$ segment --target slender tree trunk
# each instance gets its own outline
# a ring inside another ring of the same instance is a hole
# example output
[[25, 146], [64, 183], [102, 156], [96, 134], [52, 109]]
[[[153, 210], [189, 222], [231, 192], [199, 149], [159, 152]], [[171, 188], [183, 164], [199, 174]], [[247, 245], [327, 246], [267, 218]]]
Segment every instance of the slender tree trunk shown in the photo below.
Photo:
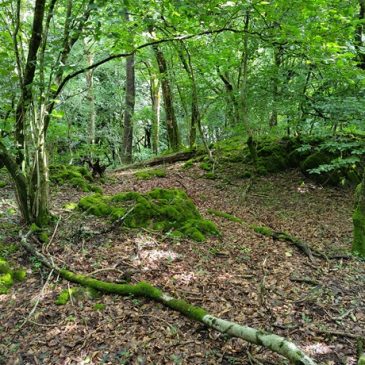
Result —
[[186, 72], [190, 80], [191, 86], [191, 118], [190, 129], [189, 142], [190, 148], [194, 148], [196, 144], [197, 129], [200, 122], [201, 122], [199, 106], [198, 93], [197, 89], [194, 69], [191, 60], [190, 52], [184, 43], [180, 41], [180, 43], [185, 51], [187, 59], [185, 57], [181, 49], [179, 47], [178, 51], [179, 57]]
[[359, 63], [358, 62], [358, 67], [362, 69], [363, 70], [365, 70], [365, 54], [364, 47], [365, 45], [363, 40], [364, 38], [364, 32], [365, 26], [363, 21], [365, 20], [365, 0], [359, 0], [359, 4], [360, 8], [359, 13], [359, 20], [363, 22], [359, 23], [356, 30], [355, 39], [355, 44], [357, 51]]
[[358, 187], [356, 191], [355, 198], [356, 202], [355, 203], [355, 209], [353, 215], [353, 226], [354, 224], [352, 251], [358, 254], [363, 257], [365, 257], [365, 170], [364, 172], [362, 182]]
[[225, 87], [227, 101], [228, 113], [228, 118], [232, 126], [238, 125], [240, 120], [239, 103], [237, 99], [234, 86], [230, 80], [228, 74], [223, 74], [218, 67], [217, 72], [218, 70], [218, 75], [222, 81]]
[[241, 115], [243, 126], [245, 127], [248, 134], [251, 135], [251, 128], [249, 127], [249, 123], [248, 92], [248, 62], [249, 58], [248, 51], [248, 40], [249, 36], [248, 33], [250, 17], [248, 12], [246, 12], [244, 28], [245, 31], [243, 43], [243, 49], [241, 69], [242, 75], [241, 73], [240, 91], [240, 95]]
[[[123, 134], [123, 148], [122, 159], [123, 163], [128, 164], [132, 162], [133, 133], [133, 118], [135, 103], [135, 58], [134, 54], [126, 58], [126, 77], [125, 100], [124, 125]], [[129, 16], [127, 7], [125, 13], [125, 18], [128, 23], [129, 21]]]
[[150, 87], [152, 106], [152, 150], [154, 154], [158, 154], [159, 148], [159, 137], [160, 115], [161, 98], [160, 91], [160, 83], [157, 77], [153, 74], [151, 74], [150, 83]]
[[278, 122], [278, 116], [277, 103], [279, 95], [279, 74], [281, 63], [281, 55], [282, 51], [280, 47], [279, 50], [276, 46], [274, 49], [274, 75], [272, 80], [273, 84], [273, 101], [272, 108], [269, 120], [269, 127], [273, 127], [277, 126]]
[[167, 64], [163, 53], [157, 45], [154, 45], [153, 47], [161, 77], [162, 97], [163, 95], [164, 106], [166, 117], [166, 123], [169, 145], [171, 149], [175, 151], [179, 149], [180, 143], [180, 138], [175, 113], [173, 102], [173, 97], [170, 84], [168, 77], [167, 70]]
[[[86, 78], [87, 90], [87, 98], [89, 106], [89, 111], [88, 134], [88, 140], [91, 145], [95, 144], [96, 117], [95, 99], [94, 90], [94, 85], [93, 70], [88, 70], [85, 74]], [[84, 44], [85, 53], [87, 60], [88, 67], [93, 64], [93, 55], [90, 49], [86, 40], [85, 39]]]
[[26, 115], [32, 99], [32, 85], [35, 75], [38, 51], [42, 41], [43, 21], [44, 17], [46, 0], [36, 0], [35, 4], [33, 21], [31, 37], [29, 43], [29, 47], [28, 54], [23, 77], [22, 76], [21, 95], [16, 109], [15, 118], [16, 122], [15, 129], [15, 136], [17, 152], [17, 163], [21, 166], [24, 160], [25, 126]]

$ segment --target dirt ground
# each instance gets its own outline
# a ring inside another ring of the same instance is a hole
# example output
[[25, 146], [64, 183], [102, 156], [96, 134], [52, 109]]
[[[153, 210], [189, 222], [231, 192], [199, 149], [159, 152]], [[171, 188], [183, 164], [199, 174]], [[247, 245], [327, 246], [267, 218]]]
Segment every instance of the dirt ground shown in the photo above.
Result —
[[[65, 187], [54, 187], [52, 193], [52, 212], [60, 218], [49, 244], [38, 247], [51, 255], [58, 264], [101, 279], [119, 282], [129, 280], [133, 283], [144, 280], [178, 297], [205, 308], [216, 316], [288, 337], [321, 364], [356, 364], [356, 337], [365, 337], [365, 263], [357, 259], [316, 259], [312, 262], [294, 246], [256, 233], [246, 225], [210, 215], [207, 210], [211, 208], [235, 215], [248, 223], [262, 224], [280, 231], [286, 231], [327, 254], [349, 251], [351, 246], [353, 194], [351, 190], [323, 187], [312, 183], [295, 170], [254, 179], [205, 179], [199, 167], [183, 171], [180, 163], [167, 167], [167, 177], [143, 181], [137, 180], [132, 171], [115, 172], [109, 175], [103, 187], [105, 195], [132, 190], [143, 192], [155, 187], [175, 187], [185, 190], [197, 206], [203, 216], [215, 222], [222, 233], [222, 238], [208, 238], [203, 244], [185, 239], [178, 240], [146, 230], [129, 230], [119, 227], [106, 234], [99, 234], [109, 223], [105, 220], [65, 208], [65, 204], [77, 201], [84, 193]], [[287, 364], [286, 360], [262, 348], [215, 332], [151, 301], [138, 298], [103, 295], [96, 299], [77, 297], [63, 307], [55, 304], [56, 296], [70, 285], [45, 269], [20, 248], [14, 252], [8, 252], [7, 258], [13, 265], [27, 268], [27, 280], [14, 286], [7, 295], [0, 295], [0, 364], [33, 364], [60, 365], [79, 364]], [[19, 242], [18, 232], [26, 228], [19, 226], [12, 190], [10, 184], [0, 190], [0, 241], [3, 247]]]

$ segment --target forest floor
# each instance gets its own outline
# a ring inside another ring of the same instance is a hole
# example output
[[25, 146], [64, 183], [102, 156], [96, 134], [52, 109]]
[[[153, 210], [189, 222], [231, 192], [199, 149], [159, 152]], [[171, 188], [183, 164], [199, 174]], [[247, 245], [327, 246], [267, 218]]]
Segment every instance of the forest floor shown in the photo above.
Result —
[[[85, 194], [68, 187], [54, 187], [52, 194], [52, 213], [61, 217], [50, 243], [42, 246], [60, 266], [65, 265], [74, 271], [110, 281], [121, 281], [128, 275], [132, 283], [145, 280], [175, 296], [205, 308], [214, 315], [243, 324], [273, 332], [289, 338], [320, 363], [330, 365], [356, 363], [356, 337], [365, 336], [365, 263], [354, 258], [326, 260], [315, 258], [313, 263], [294, 246], [259, 235], [246, 225], [209, 215], [209, 208], [233, 214], [248, 223], [261, 224], [280, 231], [286, 231], [326, 253], [349, 251], [351, 246], [353, 193], [350, 189], [325, 188], [311, 182], [295, 170], [253, 179], [205, 179], [199, 167], [183, 171], [181, 163], [167, 166], [167, 177], [139, 181], [130, 170], [110, 173], [103, 188], [105, 194], [134, 190], [144, 192], [156, 187], [185, 189], [203, 216], [215, 222], [222, 233], [222, 238], [209, 238], [202, 243], [155, 234], [146, 230], [129, 230], [119, 227], [106, 234], [97, 234], [108, 225], [108, 221], [64, 208], [67, 203], [75, 203]], [[27, 267], [27, 280], [14, 286], [7, 295], [0, 295], [0, 364], [44, 364], [48, 365], [95, 364], [287, 364], [286, 360], [262, 348], [208, 329], [159, 304], [139, 298], [104, 295], [96, 299], [74, 298], [64, 306], [56, 306], [55, 301], [58, 294], [70, 286], [67, 282], [41, 268], [39, 263], [21, 249], [8, 250], [7, 257], [13, 265]], [[12, 190], [10, 185], [0, 189], [0, 239], [3, 249], [19, 242], [19, 228]]]

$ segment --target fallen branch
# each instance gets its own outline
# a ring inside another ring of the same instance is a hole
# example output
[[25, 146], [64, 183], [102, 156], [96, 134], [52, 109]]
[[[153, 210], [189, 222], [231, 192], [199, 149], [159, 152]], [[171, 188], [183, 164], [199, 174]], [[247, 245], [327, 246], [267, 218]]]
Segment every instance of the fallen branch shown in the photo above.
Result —
[[286, 232], [279, 231], [275, 231], [270, 228], [266, 226], [250, 225], [250, 228], [254, 229], [255, 232], [266, 236], [271, 237], [275, 240], [279, 240], [288, 242], [292, 244], [309, 257], [310, 261], [313, 262], [313, 256], [321, 258], [326, 260], [333, 259], [351, 259], [352, 257], [348, 255], [342, 254], [327, 255], [320, 251], [311, 247], [305, 242], [293, 236]]
[[302, 277], [302, 278], [294, 276], [292, 276], [291, 275], [290, 280], [294, 282], [305, 283], [317, 286], [321, 284], [316, 280], [306, 277]]
[[265, 226], [260, 226], [252, 225], [249, 227], [253, 228], [255, 232], [266, 236], [271, 237], [275, 240], [281, 240], [286, 241], [292, 244], [297, 247], [297, 248], [308, 256], [311, 262], [315, 261], [314, 260], [311, 248], [304, 242], [292, 236], [285, 232], [274, 231], [270, 228]]
[[92, 288], [101, 292], [121, 295], [126, 296], [132, 295], [147, 298], [159, 302], [170, 308], [179, 312], [189, 318], [202, 323], [208, 327], [215, 329], [221, 333], [240, 338], [253, 344], [263, 346], [283, 356], [296, 365], [316, 365], [316, 363], [303, 352], [293, 343], [280, 336], [255, 329], [247, 326], [243, 326], [214, 316], [207, 313], [205, 309], [192, 305], [185, 301], [175, 298], [146, 282], [140, 282], [136, 284], [120, 284], [107, 282], [95, 279], [81, 274], [77, 274], [69, 270], [60, 268], [54, 264], [50, 259], [35, 249], [27, 240], [27, 235], [21, 237], [21, 244], [28, 252], [37, 257], [40, 262], [47, 267], [57, 273], [63, 278], [69, 281], [83, 286]]

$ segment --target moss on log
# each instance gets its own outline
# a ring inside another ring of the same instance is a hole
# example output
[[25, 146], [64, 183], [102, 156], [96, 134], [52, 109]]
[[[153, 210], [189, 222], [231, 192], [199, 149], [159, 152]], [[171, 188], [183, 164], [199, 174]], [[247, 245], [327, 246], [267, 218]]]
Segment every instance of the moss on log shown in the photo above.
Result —
[[202, 323], [209, 327], [217, 330], [222, 333], [237, 337], [257, 345], [263, 346], [285, 357], [294, 364], [299, 365], [315, 365], [314, 361], [304, 354], [296, 345], [282, 337], [232, 322], [221, 319], [211, 315], [203, 308], [191, 304], [183, 300], [174, 298], [158, 289], [147, 282], [140, 282], [136, 284], [121, 284], [106, 282], [89, 277], [85, 275], [77, 274], [65, 269], [60, 269], [59, 274], [66, 280], [107, 293], [123, 295], [123, 296], [130, 295], [147, 298], [159, 302], [191, 319]]

